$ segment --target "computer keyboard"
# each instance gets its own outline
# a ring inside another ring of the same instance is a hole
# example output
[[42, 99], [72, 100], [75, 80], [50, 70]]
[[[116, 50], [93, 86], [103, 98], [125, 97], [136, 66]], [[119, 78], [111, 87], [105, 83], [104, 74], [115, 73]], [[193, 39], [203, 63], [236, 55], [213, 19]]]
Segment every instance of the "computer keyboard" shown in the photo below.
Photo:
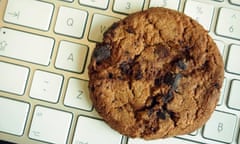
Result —
[[[31, 0], [0, 0], [0, 140], [14, 143], [27, 144], [41, 144], [45, 143], [68, 144], [185, 144], [221, 144], [225, 143], [234, 144], [240, 144], [240, 55], [240, 0], [234, 0], [116, 0], [43, 0], [39, 1]], [[134, 12], [143, 10], [155, 6], [165, 7], [183, 12], [199, 22], [209, 33], [216, 43], [223, 57], [225, 65], [225, 77], [219, 101], [215, 111], [208, 122], [200, 129], [186, 135], [165, 139], [147, 141], [129, 138], [118, 133], [105, 124], [95, 110], [89, 98], [88, 87], [88, 76], [87, 68], [91, 54], [97, 42], [101, 42], [103, 34], [110, 25], [119, 20]]]

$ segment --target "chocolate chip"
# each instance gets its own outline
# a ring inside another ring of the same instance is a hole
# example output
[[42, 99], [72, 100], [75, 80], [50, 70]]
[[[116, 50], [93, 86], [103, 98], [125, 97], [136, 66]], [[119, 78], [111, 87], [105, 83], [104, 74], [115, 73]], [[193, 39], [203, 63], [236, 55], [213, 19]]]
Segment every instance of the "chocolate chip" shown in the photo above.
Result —
[[214, 86], [215, 88], [220, 89], [220, 87], [219, 83], [215, 83]]
[[160, 110], [160, 111], [157, 112], [157, 117], [164, 120], [166, 119], [166, 113], [165, 112]]
[[175, 91], [177, 88], [179, 81], [182, 76], [183, 75], [179, 73], [175, 76], [174, 81], [172, 85], [172, 89]]
[[135, 33], [134, 29], [131, 27], [129, 27], [125, 30], [129, 33]]
[[185, 70], [186, 70], [187, 67], [185, 63], [181, 60], [179, 60], [178, 62], [177, 60], [177, 65], [180, 69]]
[[167, 72], [163, 79], [163, 81], [165, 84], [172, 85], [174, 82], [175, 77], [174, 76], [172, 73], [168, 72], [168, 74]]
[[123, 75], [124, 74], [130, 74], [131, 73], [130, 64], [129, 63], [125, 61], [126, 62], [121, 63], [120, 65], [120, 69]]
[[140, 80], [143, 76], [141, 70], [137, 70], [135, 74], [135, 78], [136, 80]]
[[160, 86], [162, 82], [162, 78], [156, 78], [154, 82], [155, 87], [156, 86]]
[[113, 78], [113, 74], [112, 73], [108, 73], [108, 76], [111, 80]]
[[163, 98], [163, 102], [166, 103], [167, 103], [173, 99], [173, 89], [171, 88], [168, 92]]
[[98, 44], [95, 49], [93, 53], [93, 56], [96, 60], [97, 64], [98, 64], [102, 61], [110, 57], [111, 53], [110, 49], [110, 45], [108, 44]]

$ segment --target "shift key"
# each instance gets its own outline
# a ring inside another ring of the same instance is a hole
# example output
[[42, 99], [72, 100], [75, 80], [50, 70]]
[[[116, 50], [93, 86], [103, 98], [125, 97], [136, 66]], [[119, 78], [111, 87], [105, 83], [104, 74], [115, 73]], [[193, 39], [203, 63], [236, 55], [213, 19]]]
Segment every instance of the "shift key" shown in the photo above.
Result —
[[0, 28], [0, 56], [3, 56], [21, 60], [33, 63], [44, 65], [48, 65], [50, 62], [50, 60], [54, 43], [54, 40], [51, 38], [33, 34], [28, 33], [11, 29], [5, 28]]

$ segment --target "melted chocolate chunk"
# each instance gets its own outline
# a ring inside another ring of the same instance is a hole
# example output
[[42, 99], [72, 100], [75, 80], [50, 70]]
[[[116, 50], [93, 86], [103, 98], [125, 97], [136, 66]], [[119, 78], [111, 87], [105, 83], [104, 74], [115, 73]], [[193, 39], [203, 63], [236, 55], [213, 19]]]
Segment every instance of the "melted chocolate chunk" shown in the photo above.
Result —
[[93, 53], [93, 57], [96, 59], [96, 63], [98, 64], [102, 63], [100, 62], [110, 57], [111, 53], [110, 49], [110, 45], [106, 44], [98, 44]]
[[157, 45], [154, 51], [154, 53], [158, 55], [160, 59], [161, 58], [164, 58], [168, 56], [169, 56], [170, 52], [169, 52], [168, 48], [161, 44]]
[[182, 76], [183, 75], [179, 73], [175, 76], [174, 81], [172, 85], [172, 89], [175, 91], [177, 88], [179, 81]]
[[159, 118], [165, 120], [166, 118], [166, 113], [165, 112], [160, 110], [160, 111], [157, 112], [158, 119]]
[[156, 78], [154, 82], [155, 87], [156, 86], [160, 86], [162, 82], [162, 78]]
[[179, 60], [178, 62], [177, 60], [177, 65], [180, 69], [185, 70], [186, 70], [187, 67], [185, 63], [181, 60]]
[[163, 82], [169, 85], [172, 85], [174, 82], [175, 77], [174, 76], [172, 73], [168, 72], [168, 74], [167, 72], [163, 79]]
[[125, 30], [129, 33], [131, 33], [135, 34], [135, 32], [133, 28], [131, 27], [129, 27]]
[[143, 76], [141, 70], [137, 70], [135, 74], [135, 78], [136, 80], [140, 80]]
[[112, 73], [108, 73], [108, 76], [111, 80], [113, 78], [113, 74]]
[[128, 76], [131, 72], [131, 68], [130, 64], [125, 61], [126, 62], [121, 63], [120, 65], [120, 69], [122, 74], [127, 74]]

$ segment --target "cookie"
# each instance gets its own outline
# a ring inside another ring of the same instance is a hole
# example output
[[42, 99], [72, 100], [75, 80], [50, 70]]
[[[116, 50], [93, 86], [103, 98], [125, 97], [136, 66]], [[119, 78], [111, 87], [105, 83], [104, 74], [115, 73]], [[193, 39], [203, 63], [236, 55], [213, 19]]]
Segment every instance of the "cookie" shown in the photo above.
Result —
[[93, 102], [95, 109], [110, 126], [122, 134], [131, 137], [138, 137], [148, 139], [164, 138], [189, 133], [201, 127], [209, 118], [216, 106], [219, 97], [224, 75], [224, 71], [223, 60], [215, 43], [204, 28], [194, 20], [187, 16], [179, 12], [163, 8], [150, 8], [150, 9], [132, 14], [122, 20], [113, 24], [104, 34], [103, 42], [96, 45], [92, 55], [90, 63], [88, 67], [89, 73], [89, 85], [90, 97]]

